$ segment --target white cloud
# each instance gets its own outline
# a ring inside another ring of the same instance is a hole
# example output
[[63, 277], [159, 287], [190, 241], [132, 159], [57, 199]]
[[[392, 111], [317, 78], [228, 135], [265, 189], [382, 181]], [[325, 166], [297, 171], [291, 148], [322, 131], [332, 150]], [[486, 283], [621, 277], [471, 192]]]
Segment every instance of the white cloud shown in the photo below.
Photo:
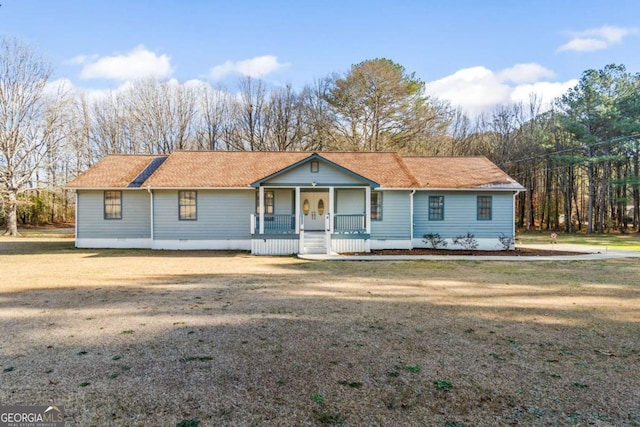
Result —
[[603, 26], [602, 27], [590, 29], [580, 32], [576, 32], [570, 33], [573, 39], [556, 49], [559, 51], [570, 51], [587, 52], [605, 49], [622, 41], [624, 37], [631, 35], [636, 35], [640, 34], [640, 27], [625, 27]]
[[575, 38], [558, 48], [558, 51], [565, 51], [570, 50], [580, 52], [588, 52], [605, 49], [609, 46], [607, 42], [601, 40], [590, 38]]
[[575, 87], [578, 83], [578, 79], [571, 79], [565, 82], [539, 82], [528, 84], [519, 85], [513, 88], [510, 95], [511, 102], [521, 102], [525, 104], [529, 101], [531, 93], [537, 95], [544, 102], [548, 103], [563, 95], [571, 88]]
[[173, 71], [170, 63], [170, 59], [166, 54], [159, 55], [146, 49], [143, 45], [139, 45], [127, 54], [120, 55], [99, 57], [93, 56], [77, 56], [71, 60], [73, 63], [83, 65], [80, 77], [84, 79], [92, 79], [101, 78], [125, 81], [149, 77], [165, 78], [170, 76]]
[[[58, 97], [62, 94], [83, 94], [89, 102], [101, 99], [109, 95], [112, 91], [108, 89], [100, 89], [82, 88], [74, 85], [74, 84], [70, 79], [64, 78], [59, 79], [48, 82], [44, 89], [46, 94]], [[124, 85], [116, 89], [118, 92]]]
[[47, 95], [55, 96], [59, 94], [68, 92], [75, 89], [74, 88], [73, 84], [70, 79], [66, 78], [59, 78], [59, 79], [48, 81], [43, 89], [43, 93]]
[[279, 63], [276, 56], [270, 55], [265, 55], [235, 62], [231, 61], [227, 61], [220, 65], [214, 66], [211, 70], [211, 77], [216, 80], [220, 79], [231, 73], [237, 73], [247, 77], [259, 78], [289, 65], [285, 63]]
[[525, 64], [517, 64], [512, 67], [499, 72], [498, 77], [501, 80], [507, 80], [516, 83], [528, 83], [535, 82], [543, 78], [553, 77], [556, 73], [536, 63], [527, 63]]
[[459, 70], [453, 74], [426, 84], [426, 94], [448, 101], [454, 106], [462, 108], [467, 114], [472, 116], [482, 113], [488, 113], [494, 110], [496, 106], [521, 102], [526, 104], [529, 100], [530, 93], [534, 93], [544, 103], [549, 103], [555, 98], [563, 94], [568, 89], [576, 85], [578, 80], [571, 80], [564, 82], [541, 81], [554, 76], [552, 71], [538, 64], [530, 63], [526, 64], [517, 64], [512, 67], [496, 72], [482, 66], [478, 66]]

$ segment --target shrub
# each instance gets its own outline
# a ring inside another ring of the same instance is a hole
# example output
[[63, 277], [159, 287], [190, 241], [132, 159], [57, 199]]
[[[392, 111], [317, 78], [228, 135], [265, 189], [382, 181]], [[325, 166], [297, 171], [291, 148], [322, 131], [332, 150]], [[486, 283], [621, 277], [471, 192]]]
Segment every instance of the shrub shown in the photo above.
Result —
[[428, 234], [424, 234], [423, 237], [423, 242], [427, 243], [434, 249], [443, 248], [447, 246], [447, 244], [446, 240], [436, 233], [430, 233]]
[[515, 236], [509, 236], [502, 234], [501, 233], [498, 237], [499, 241], [502, 246], [503, 250], [509, 250], [514, 249], [515, 245]]
[[478, 242], [475, 238], [474, 234], [467, 232], [466, 235], [457, 236], [452, 239], [453, 244], [461, 246], [465, 249], [470, 250], [476, 250], [478, 247]]

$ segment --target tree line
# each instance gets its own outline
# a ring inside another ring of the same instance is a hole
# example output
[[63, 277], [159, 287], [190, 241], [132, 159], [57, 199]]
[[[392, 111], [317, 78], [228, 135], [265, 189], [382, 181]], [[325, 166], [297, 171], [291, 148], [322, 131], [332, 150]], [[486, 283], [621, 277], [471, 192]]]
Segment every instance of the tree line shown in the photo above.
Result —
[[354, 64], [346, 72], [327, 75], [299, 89], [270, 86], [260, 79], [242, 78], [234, 88], [214, 87], [205, 82], [146, 79], [96, 96], [49, 84], [54, 70], [30, 47], [15, 39], [0, 38], [0, 123], [6, 124], [0, 129], [0, 215], [8, 234], [17, 234], [17, 224], [69, 222], [73, 220], [73, 198], [63, 185], [107, 154], [168, 154], [175, 150], [312, 151], [392, 151], [415, 155], [486, 155], [528, 189], [517, 196], [516, 219], [518, 227], [573, 231], [601, 232], [638, 228], [638, 159], [640, 124], [640, 76], [628, 73], [623, 65], [610, 65], [601, 70], [586, 70], [577, 85], [553, 103], [550, 109], [532, 94], [528, 102], [499, 106], [493, 113], [471, 118], [449, 104], [426, 95], [424, 82], [399, 64], [381, 57]]

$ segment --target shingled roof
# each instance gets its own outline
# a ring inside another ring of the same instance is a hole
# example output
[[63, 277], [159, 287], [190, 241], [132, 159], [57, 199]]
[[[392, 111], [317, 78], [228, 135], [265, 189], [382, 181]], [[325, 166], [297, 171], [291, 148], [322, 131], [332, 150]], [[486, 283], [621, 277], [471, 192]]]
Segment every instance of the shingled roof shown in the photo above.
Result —
[[403, 157], [403, 161], [413, 176], [417, 179], [419, 188], [435, 188], [448, 189], [471, 188], [504, 188], [520, 190], [524, 188], [499, 168], [495, 164], [485, 157]]
[[144, 176], [143, 172], [152, 173], [149, 169], [150, 166], [159, 166], [167, 156], [151, 155], [108, 155], [86, 171], [66, 185], [70, 188], [112, 188], [133, 187], [140, 186], [144, 181], [140, 182], [140, 178]]
[[245, 188], [264, 178], [284, 170], [290, 166], [316, 155], [380, 185], [381, 188], [436, 188], [440, 189], [487, 188], [519, 190], [524, 188], [485, 157], [402, 157], [396, 153], [384, 152], [238, 152], [216, 151], [185, 151], [175, 152], [168, 156], [128, 155], [109, 155], [67, 185], [70, 188], [126, 188], [139, 187], [162, 188]]

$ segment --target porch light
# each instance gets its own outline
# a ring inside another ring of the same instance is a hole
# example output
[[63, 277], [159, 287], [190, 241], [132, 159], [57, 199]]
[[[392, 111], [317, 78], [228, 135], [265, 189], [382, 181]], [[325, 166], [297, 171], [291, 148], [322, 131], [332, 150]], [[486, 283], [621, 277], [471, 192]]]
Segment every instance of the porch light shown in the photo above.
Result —
[[317, 184], [314, 180], [311, 184], [314, 188]]

